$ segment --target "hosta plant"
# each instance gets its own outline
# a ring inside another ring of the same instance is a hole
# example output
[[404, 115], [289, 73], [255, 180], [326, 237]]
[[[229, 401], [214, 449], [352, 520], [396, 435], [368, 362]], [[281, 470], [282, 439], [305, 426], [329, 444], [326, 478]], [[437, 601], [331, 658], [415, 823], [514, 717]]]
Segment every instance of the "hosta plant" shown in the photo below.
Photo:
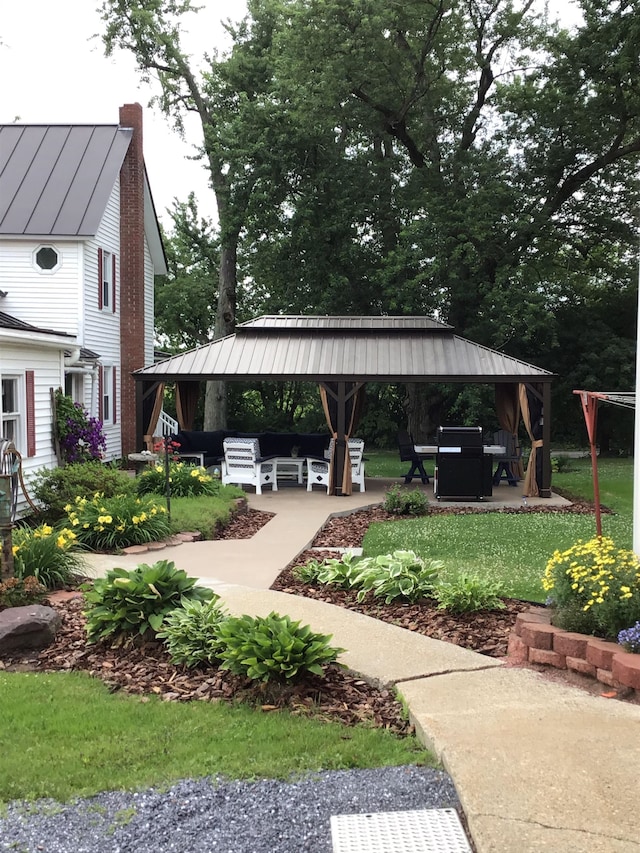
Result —
[[188, 576], [183, 570], [177, 570], [173, 562], [162, 560], [151, 565], [141, 564], [131, 571], [120, 568], [111, 569], [104, 578], [97, 579], [83, 589], [86, 601], [87, 637], [90, 642], [107, 638], [123, 640], [132, 636], [154, 636], [161, 628], [164, 618], [173, 610], [184, 605], [185, 600], [209, 601], [213, 596], [212, 590], [197, 585], [197, 580]]
[[162, 539], [171, 534], [166, 508], [151, 497], [138, 497], [134, 495], [124, 494], [107, 497], [98, 492], [92, 498], [78, 497], [74, 503], [66, 506], [69, 522], [79, 541], [92, 550], [101, 551], [111, 551], [137, 544], [141, 544]]
[[356, 584], [359, 590], [358, 597], [359, 602], [371, 591], [375, 597], [383, 597], [388, 604], [397, 599], [413, 602], [432, 595], [438, 577], [438, 573], [443, 566], [442, 561], [430, 560], [426, 561], [411, 550], [397, 550], [392, 553], [364, 559], [358, 564], [359, 574]]
[[156, 637], [163, 640], [173, 663], [180, 664], [190, 667], [215, 664], [219, 661], [223, 644], [219, 634], [219, 627], [223, 619], [227, 618], [225, 612], [219, 605], [220, 597], [214, 594], [208, 601], [183, 599], [182, 606], [169, 613]]
[[339, 558], [328, 558], [322, 561], [311, 560], [304, 566], [295, 568], [296, 575], [306, 583], [314, 583], [334, 585], [344, 589], [349, 589], [357, 584], [360, 574], [359, 568], [360, 564], [359, 558], [355, 557], [352, 552], [346, 552]]
[[253, 617], [246, 615], [239, 617], [229, 617], [219, 624], [219, 635], [223, 643], [221, 654], [221, 667], [234, 673], [265, 682], [272, 681], [290, 682], [298, 676], [308, 673], [322, 675], [327, 664], [334, 662], [343, 650], [329, 645], [331, 636], [313, 632], [309, 626], [302, 626], [288, 617], [272, 612], [266, 617]]
[[504, 609], [505, 605], [502, 599], [504, 592], [499, 583], [490, 579], [476, 574], [463, 572], [450, 581], [438, 584], [434, 589], [433, 594], [438, 602], [438, 609], [446, 610], [454, 614], [470, 613], [482, 610]]
[[22, 578], [32, 575], [49, 590], [61, 588], [75, 580], [76, 576], [84, 574], [85, 564], [81, 555], [77, 550], [77, 534], [69, 527], [54, 527], [45, 523], [34, 528], [25, 526], [16, 528], [12, 536], [12, 546], [14, 561], [14, 571], [17, 577]]
[[555, 611], [551, 621], [563, 628], [615, 639], [620, 631], [640, 620], [640, 560], [633, 552], [617, 548], [609, 537], [596, 537], [586, 542], [579, 541], [566, 551], [555, 551], [547, 564], [542, 582], [545, 590], [549, 593]]

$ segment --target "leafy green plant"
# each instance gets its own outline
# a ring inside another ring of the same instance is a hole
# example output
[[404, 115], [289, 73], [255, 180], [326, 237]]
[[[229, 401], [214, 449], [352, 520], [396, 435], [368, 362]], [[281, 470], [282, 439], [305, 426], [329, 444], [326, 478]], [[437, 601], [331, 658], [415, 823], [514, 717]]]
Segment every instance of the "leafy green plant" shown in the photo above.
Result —
[[571, 465], [571, 460], [569, 456], [563, 455], [551, 456], [551, 469], [553, 473], [563, 473], [569, 470]]
[[442, 562], [434, 560], [425, 561], [412, 550], [397, 550], [390, 554], [366, 558], [358, 564], [359, 574], [354, 586], [359, 587], [358, 598], [359, 602], [371, 591], [375, 597], [384, 597], [387, 605], [398, 598], [412, 602], [432, 595], [439, 571], [443, 566]]
[[575, 627], [576, 615], [581, 613], [582, 631], [605, 637], [615, 638], [621, 630], [626, 629], [640, 619], [640, 559], [631, 551], [617, 548], [610, 537], [597, 537], [585, 542], [580, 540], [564, 552], [555, 551], [547, 564], [542, 582], [544, 588], [549, 594], [554, 610], [553, 623], [568, 628], [567, 619], [571, 620], [572, 630], [579, 630]]
[[394, 485], [387, 490], [383, 506], [386, 511], [393, 514], [418, 516], [423, 515], [428, 511], [428, 500], [424, 492], [419, 489], [415, 489], [411, 491], [402, 488], [398, 485]]
[[40, 603], [46, 596], [47, 592], [45, 586], [32, 575], [23, 578], [11, 577], [0, 583], [0, 609], [11, 607]]
[[218, 604], [220, 597], [215, 594], [207, 601], [183, 599], [181, 607], [172, 611], [166, 616], [161, 629], [155, 636], [164, 641], [173, 663], [194, 667], [203, 664], [210, 665], [219, 661], [223, 644], [219, 634], [219, 627], [222, 620], [226, 618], [225, 612]]
[[54, 396], [54, 404], [55, 414], [54, 429], [64, 461], [71, 463], [100, 459], [106, 448], [106, 441], [102, 422], [90, 416], [82, 404], [74, 401], [63, 393], [61, 389], [57, 389]]
[[121, 568], [111, 569], [104, 578], [97, 579], [83, 588], [88, 607], [85, 612], [87, 620], [87, 638], [91, 642], [107, 638], [125, 639], [132, 635], [155, 635], [161, 628], [164, 618], [173, 610], [183, 605], [185, 600], [209, 601], [213, 596], [212, 590], [196, 585], [196, 579], [190, 577], [182, 570], [178, 570], [173, 562], [162, 560], [151, 565], [141, 564], [131, 572]]
[[150, 497], [138, 497], [128, 494], [106, 497], [99, 492], [90, 499], [82, 497], [77, 498], [73, 505], [67, 505], [69, 522], [76, 534], [79, 542], [91, 549], [99, 551], [110, 551], [136, 544], [160, 540], [171, 534], [165, 507]]
[[73, 503], [77, 497], [91, 497], [99, 492], [106, 498], [122, 494], [135, 494], [135, 481], [120, 470], [97, 461], [71, 464], [53, 469], [42, 469], [37, 471], [30, 482], [32, 492], [41, 507], [42, 516], [52, 524], [66, 517], [65, 506]]
[[[186, 497], [216, 494], [219, 488], [219, 482], [209, 475], [203, 467], [176, 461], [169, 461], [169, 487], [171, 496], [180, 497]], [[139, 494], [146, 494], [153, 493], [162, 495], [166, 493], [166, 468], [162, 463], [146, 469], [137, 479], [137, 489]]]
[[328, 558], [320, 562], [310, 561], [305, 571], [308, 577], [315, 573], [316, 583], [333, 585], [343, 589], [350, 589], [357, 584], [360, 572], [360, 559], [351, 552], [346, 552], [339, 558]]
[[438, 602], [438, 609], [443, 609], [455, 614], [471, 613], [482, 610], [504, 609], [505, 605], [502, 599], [504, 592], [501, 586], [498, 582], [474, 573], [463, 572], [450, 581], [436, 585], [433, 591], [434, 596]]
[[12, 537], [15, 575], [19, 578], [25, 578], [30, 575], [35, 577], [48, 590], [61, 588], [75, 580], [76, 576], [84, 574], [85, 564], [81, 554], [77, 552], [77, 537], [74, 531], [66, 527], [58, 528], [45, 524], [32, 528], [26, 526], [15, 528]]
[[300, 622], [294, 622], [288, 617], [272, 612], [266, 617], [253, 617], [246, 615], [239, 617], [229, 617], [219, 624], [219, 635], [223, 643], [221, 655], [221, 668], [229, 670], [233, 673], [265, 682], [273, 680], [290, 682], [298, 676], [307, 673], [323, 675], [324, 667], [335, 660], [344, 649], [329, 646], [331, 636], [314, 633], [309, 626], [300, 626]]

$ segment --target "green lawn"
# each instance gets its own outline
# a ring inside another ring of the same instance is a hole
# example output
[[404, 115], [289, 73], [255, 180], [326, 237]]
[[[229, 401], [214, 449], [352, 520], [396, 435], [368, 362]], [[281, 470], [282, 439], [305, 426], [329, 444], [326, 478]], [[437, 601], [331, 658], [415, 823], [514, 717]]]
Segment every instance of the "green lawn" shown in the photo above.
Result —
[[[488, 512], [474, 515], [427, 516], [398, 522], [372, 525], [365, 537], [363, 545], [366, 556], [388, 553], [399, 548], [411, 548], [424, 557], [441, 560], [446, 564], [441, 576], [447, 579], [463, 571], [476, 571], [500, 582], [506, 595], [534, 601], [544, 601], [545, 597], [540, 581], [548, 558], [555, 549], [566, 549], [578, 539], [589, 539], [595, 535], [595, 516], [563, 513], [526, 514], [510, 515]], [[633, 461], [628, 459], [606, 459], [599, 462], [601, 503], [614, 510], [614, 515], [603, 515], [603, 532], [622, 547], [632, 547], [632, 495]], [[554, 475], [552, 485], [575, 495], [591, 499], [593, 495], [590, 460], [573, 460], [569, 472]], [[391, 463], [388, 454], [371, 460], [374, 470], [383, 470]]]
[[3, 756], [0, 777], [0, 801], [49, 797], [62, 801], [103, 791], [169, 785], [179, 779], [219, 775], [232, 779], [261, 778], [284, 778], [292, 774], [323, 769], [343, 769], [419, 763], [435, 764], [431, 755], [422, 749], [415, 737], [400, 738], [384, 730], [361, 726], [352, 728], [281, 712], [263, 713], [247, 706], [205, 702], [178, 703], [111, 693], [101, 681], [81, 673], [56, 673], [44, 674], [0, 673], [0, 752]]

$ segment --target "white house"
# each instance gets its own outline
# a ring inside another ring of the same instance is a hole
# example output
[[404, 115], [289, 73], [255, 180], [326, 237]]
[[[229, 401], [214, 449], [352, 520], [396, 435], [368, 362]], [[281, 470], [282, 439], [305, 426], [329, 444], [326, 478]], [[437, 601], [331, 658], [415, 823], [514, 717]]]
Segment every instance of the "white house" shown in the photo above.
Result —
[[143, 155], [142, 107], [138, 103], [121, 106], [118, 125], [0, 125], [0, 376], [2, 387], [0, 414], [3, 437], [12, 439], [23, 457], [24, 472], [55, 464], [50, 389], [61, 387], [103, 422], [107, 443], [106, 460], [116, 460], [136, 450], [135, 427], [135, 388], [130, 372], [153, 362], [153, 276], [166, 273], [166, 261], [159, 227], [146, 174]]

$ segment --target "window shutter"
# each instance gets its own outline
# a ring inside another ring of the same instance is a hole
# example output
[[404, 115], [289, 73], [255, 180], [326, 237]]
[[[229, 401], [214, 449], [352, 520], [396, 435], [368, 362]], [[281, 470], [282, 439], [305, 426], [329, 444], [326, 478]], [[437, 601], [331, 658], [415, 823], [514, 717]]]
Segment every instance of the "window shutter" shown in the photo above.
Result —
[[26, 403], [26, 421], [27, 443], [27, 457], [33, 457], [36, 455], [36, 441], [35, 418], [35, 375], [33, 370], [26, 370], [25, 375]]
[[98, 248], [98, 306], [101, 311], [103, 307], [103, 250], [100, 248]]
[[101, 422], [103, 419], [103, 397], [104, 375], [104, 370], [102, 365], [99, 365], [98, 376], [98, 418]]
[[117, 388], [117, 368], [114, 366], [112, 370], [112, 421], [115, 425], [117, 422], [117, 407], [116, 402], [117, 398], [116, 394]]
[[116, 257], [115, 252], [112, 256], [112, 310], [114, 314], [116, 311]]

